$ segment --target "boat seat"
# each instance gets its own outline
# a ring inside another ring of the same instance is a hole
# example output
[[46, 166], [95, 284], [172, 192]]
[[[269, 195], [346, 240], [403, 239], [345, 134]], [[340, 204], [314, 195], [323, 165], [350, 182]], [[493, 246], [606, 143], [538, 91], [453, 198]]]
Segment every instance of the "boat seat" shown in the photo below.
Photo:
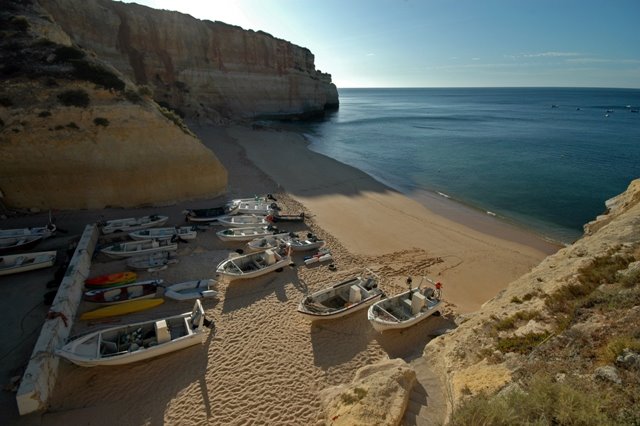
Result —
[[26, 258], [23, 256], [19, 256], [17, 259], [16, 257], [15, 266], [19, 266], [23, 264]]

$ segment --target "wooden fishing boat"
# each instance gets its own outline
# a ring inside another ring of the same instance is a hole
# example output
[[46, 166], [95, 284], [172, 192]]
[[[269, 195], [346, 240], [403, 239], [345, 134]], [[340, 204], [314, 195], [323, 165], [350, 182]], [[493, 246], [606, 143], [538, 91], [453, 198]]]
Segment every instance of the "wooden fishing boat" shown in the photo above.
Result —
[[185, 216], [185, 220], [191, 222], [212, 222], [216, 221], [221, 217], [235, 213], [235, 207], [223, 206], [218, 207], [202, 209], [189, 209], [182, 211]]
[[55, 263], [57, 251], [46, 251], [42, 252], [26, 253], [10, 255], [0, 256], [0, 275], [6, 275], [44, 268], [52, 266]]
[[205, 326], [213, 328], [213, 323], [205, 319], [205, 314], [200, 301], [196, 300], [192, 311], [178, 315], [147, 321], [113, 327], [93, 332], [74, 339], [55, 351], [56, 355], [64, 358], [80, 366], [89, 367], [98, 366], [121, 365], [149, 359], [204, 342]]
[[168, 220], [168, 216], [158, 215], [149, 215], [137, 218], [130, 218], [102, 221], [98, 223], [103, 234], [109, 234], [117, 232], [131, 232], [136, 230], [163, 226]]
[[342, 317], [361, 310], [365, 309], [382, 298], [384, 294], [378, 286], [381, 279], [367, 268], [361, 274], [338, 283], [332, 286], [313, 293], [303, 298], [299, 305], [297, 310], [306, 317], [311, 320], [334, 319]]
[[164, 299], [160, 298], [150, 298], [152, 299], [147, 299], [126, 301], [122, 303], [103, 307], [91, 311], [85, 312], [80, 315], [80, 320], [93, 320], [115, 316], [125, 315], [131, 313], [138, 312], [144, 310], [150, 309], [164, 303]]
[[210, 289], [215, 285], [216, 281], [213, 279], [205, 279], [201, 280], [195, 280], [174, 284], [166, 287], [165, 289], [164, 296], [171, 299], [181, 301], [202, 298], [216, 297], [218, 293], [217, 291]]
[[42, 235], [33, 235], [31, 236], [0, 238], [0, 254], [5, 254], [28, 250], [34, 247], [41, 242], [43, 238]]
[[226, 228], [215, 233], [222, 241], [243, 242], [249, 241], [264, 236], [284, 233], [284, 231], [270, 225], [269, 226], [238, 228]]
[[110, 286], [115, 285], [122, 284], [126, 284], [134, 282], [137, 278], [137, 274], [134, 272], [121, 272], [105, 275], [95, 277], [85, 280], [85, 287], [90, 288]]
[[325, 245], [325, 240], [319, 240], [314, 234], [308, 233], [305, 239], [294, 238], [290, 239], [287, 243], [291, 248], [295, 252], [302, 251], [315, 250], [320, 248]]
[[[441, 296], [441, 283], [426, 280], [434, 285], [422, 289], [418, 286], [395, 296], [377, 302], [370, 307], [368, 311], [368, 318], [376, 330], [380, 332], [397, 329], [403, 329], [419, 323], [438, 311], [441, 306], [442, 301]], [[409, 287], [411, 284], [410, 277], [407, 281]]]
[[36, 236], [40, 236], [44, 239], [48, 238], [54, 235], [56, 231], [56, 225], [50, 222], [47, 226], [41, 227], [9, 229], [0, 230], [0, 240], [6, 238], [18, 238]]
[[291, 233], [281, 233], [279, 234], [270, 235], [254, 239], [248, 242], [247, 245], [251, 250], [256, 251], [265, 250], [270, 248], [274, 248], [287, 243], [291, 237]]
[[101, 252], [108, 256], [116, 259], [155, 253], [160, 252], [176, 251], [178, 247], [177, 243], [166, 240], [142, 240], [138, 241], [134, 241], [118, 243], [111, 245], [101, 249]]
[[288, 265], [292, 262], [287, 248], [273, 248], [267, 250], [234, 257], [221, 262], [216, 268], [216, 272], [229, 280], [245, 279], [258, 277]]
[[177, 239], [188, 240], [192, 240], [196, 238], [197, 232], [193, 226], [185, 226], [181, 227], [173, 227], [155, 228], [143, 229], [131, 232], [129, 235], [133, 240], [144, 240], [148, 239], [165, 240]]
[[89, 302], [104, 305], [111, 305], [118, 304], [133, 300], [148, 299], [156, 296], [158, 285], [162, 283], [162, 280], [150, 280], [132, 283], [116, 285], [107, 288], [90, 290], [83, 293], [83, 300]]
[[179, 261], [172, 252], [159, 252], [146, 255], [132, 257], [127, 260], [127, 266], [132, 269], [137, 270], [145, 270], [149, 272], [157, 271], [166, 269], [169, 265], [178, 263]]
[[228, 227], [256, 227], [267, 226], [271, 223], [265, 218], [268, 216], [258, 215], [249, 215], [242, 214], [238, 215], [229, 215], [223, 216], [218, 219], [218, 223], [223, 226]]

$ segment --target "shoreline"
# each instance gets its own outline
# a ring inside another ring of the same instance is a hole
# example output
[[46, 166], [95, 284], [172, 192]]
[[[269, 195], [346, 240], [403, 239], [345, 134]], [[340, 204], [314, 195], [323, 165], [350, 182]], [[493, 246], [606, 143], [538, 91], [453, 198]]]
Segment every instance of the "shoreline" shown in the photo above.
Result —
[[[429, 273], [445, 280], [446, 297], [462, 313], [476, 310], [512, 281], [526, 273], [548, 255], [563, 247], [499, 220], [469, 209], [464, 210], [463, 205], [452, 200], [439, 200], [438, 205], [446, 207], [437, 211], [412, 198], [379, 182], [365, 172], [309, 149], [309, 142], [302, 134], [279, 130], [253, 130], [245, 127], [235, 126], [226, 129], [226, 133], [245, 149], [248, 159], [293, 197], [312, 211], [318, 224], [341, 241], [350, 252], [360, 255], [381, 255], [409, 249], [426, 250], [431, 255], [445, 260], [443, 264], [434, 266]], [[454, 220], [464, 218], [466, 223]]]

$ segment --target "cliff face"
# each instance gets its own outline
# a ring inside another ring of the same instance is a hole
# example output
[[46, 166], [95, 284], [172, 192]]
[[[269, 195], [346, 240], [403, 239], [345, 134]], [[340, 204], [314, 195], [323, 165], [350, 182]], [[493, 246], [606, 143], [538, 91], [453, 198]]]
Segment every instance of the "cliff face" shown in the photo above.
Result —
[[[500, 392], [502, 397], [515, 390], [536, 403], [540, 403], [539, 389], [528, 394], [530, 384], [546, 380], [546, 387], [554, 392], [571, 392], [571, 397], [578, 400], [582, 391], [599, 413], [607, 416], [611, 423], [599, 418], [583, 424], [634, 424], [626, 420], [640, 418], [640, 325], [640, 180], [634, 180], [625, 193], [607, 201], [608, 212], [586, 226], [583, 238], [546, 259], [529, 273], [515, 281], [476, 312], [457, 319], [458, 327], [450, 333], [433, 340], [427, 345], [424, 355], [441, 375], [453, 408], [477, 394]], [[577, 416], [576, 407], [558, 404], [546, 413], [548, 423], [554, 415]], [[482, 423], [482, 416], [476, 406], [476, 421]], [[465, 424], [468, 418], [456, 419], [453, 424]], [[556, 394], [552, 401], [562, 398]]]
[[108, 65], [73, 45], [68, 35], [38, 6], [12, 1], [0, 14], [0, 58], [0, 79], [0, 188], [4, 203], [14, 208], [69, 209], [114, 206], [128, 207], [169, 202], [192, 198], [213, 197], [226, 192], [227, 172], [212, 152], [193, 136], [177, 117], [148, 98], [147, 94]]
[[201, 21], [180, 13], [156, 10], [134, 4], [127, 4], [103, 0], [39, 0], [75, 42], [94, 52], [138, 84], [147, 85], [153, 89], [155, 100], [191, 118], [204, 118], [219, 121], [230, 118], [247, 118], [263, 116], [302, 116], [322, 113], [327, 108], [338, 107], [337, 88], [331, 82], [331, 76], [315, 70], [313, 54], [309, 50], [260, 32], [248, 31], [219, 22]]

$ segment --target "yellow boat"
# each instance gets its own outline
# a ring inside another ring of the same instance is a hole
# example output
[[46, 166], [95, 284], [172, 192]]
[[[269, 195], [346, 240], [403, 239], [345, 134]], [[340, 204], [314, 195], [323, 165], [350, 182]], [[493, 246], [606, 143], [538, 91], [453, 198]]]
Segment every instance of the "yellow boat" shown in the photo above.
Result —
[[123, 315], [144, 310], [149, 309], [164, 303], [164, 299], [159, 298], [136, 300], [114, 305], [108, 306], [91, 311], [86, 312], [80, 315], [80, 320], [91, 320], [105, 318], [107, 317]]

